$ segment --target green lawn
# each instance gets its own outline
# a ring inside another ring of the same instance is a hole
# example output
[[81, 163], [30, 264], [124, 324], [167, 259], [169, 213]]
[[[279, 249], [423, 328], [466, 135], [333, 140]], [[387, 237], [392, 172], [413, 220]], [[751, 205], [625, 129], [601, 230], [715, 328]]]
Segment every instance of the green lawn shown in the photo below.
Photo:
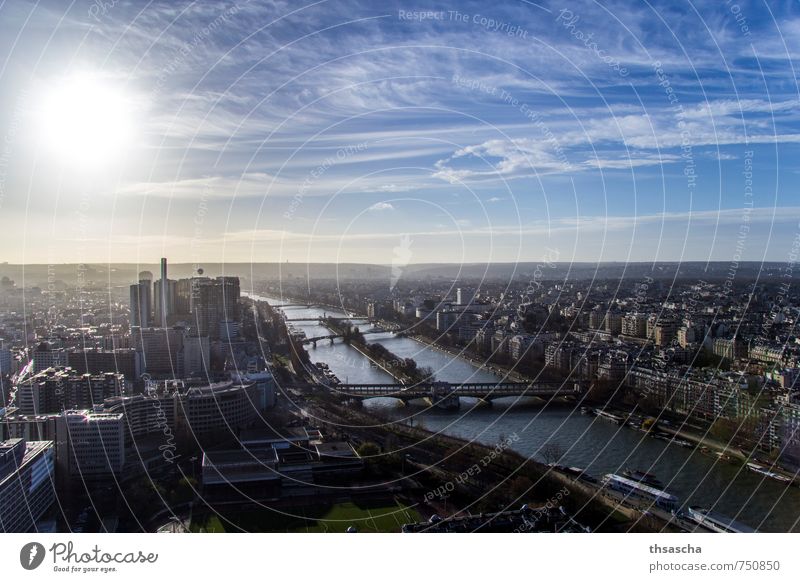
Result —
[[219, 515], [211, 514], [193, 517], [190, 527], [191, 531], [213, 533], [246, 531], [251, 532], [290, 532], [329, 533], [344, 532], [353, 525], [360, 532], [399, 532], [402, 524], [420, 521], [421, 517], [417, 511], [396, 501], [394, 505], [385, 503], [379, 504], [367, 504], [360, 502], [348, 502], [325, 506], [298, 508], [292, 511], [293, 515], [285, 515], [276, 511], [266, 509], [243, 512], [226, 512]]

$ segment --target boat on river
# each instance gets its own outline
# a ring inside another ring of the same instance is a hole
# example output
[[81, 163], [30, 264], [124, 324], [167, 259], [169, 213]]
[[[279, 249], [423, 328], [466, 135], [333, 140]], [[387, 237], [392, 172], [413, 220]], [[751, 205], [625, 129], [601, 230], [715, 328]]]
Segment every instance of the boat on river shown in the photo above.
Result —
[[754, 533], [756, 530], [731, 518], [709, 509], [696, 506], [691, 506], [684, 516], [687, 519], [712, 531], [722, 533]]
[[628, 500], [655, 504], [657, 506], [668, 511], [676, 510], [679, 506], [679, 501], [677, 497], [669, 493], [658, 488], [652, 487], [635, 480], [623, 476], [612, 474], [606, 474], [601, 481], [603, 487], [620, 493]]
[[780, 482], [787, 483], [791, 483], [792, 479], [786, 476], [771, 471], [766, 468], [754, 463], [747, 463], [747, 467], [750, 471]]
[[623, 473], [624, 478], [625, 477], [658, 489], [663, 489], [663, 485], [660, 481], [654, 474], [636, 469], [626, 469]]
[[691, 442], [684, 440], [678, 439], [673, 435], [667, 433], [659, 432], [653, 435], [653, 438], [667, 442], [668, 444], [672, 444], [687, 448], [691, 448], [694, 446]]
[[618, 415], [613, 414], [604, 410], [596, 409], [595, 408], [594, 412], [597, 417], [605, 419], [615, 423], [619, 425], [624, 422], [624, 418]]

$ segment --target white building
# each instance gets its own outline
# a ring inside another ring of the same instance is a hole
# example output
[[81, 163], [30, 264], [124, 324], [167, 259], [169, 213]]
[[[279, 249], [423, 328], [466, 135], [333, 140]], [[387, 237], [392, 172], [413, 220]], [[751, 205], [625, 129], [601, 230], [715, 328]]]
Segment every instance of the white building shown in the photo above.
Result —
[[472, 303], [475, 299], [477, 293], [475, 289], [464, 287], [459, 287], [456, 292], [457, 304], [462, 305], [466, 305]]
[[83, 410], [79, 411], [66, 411], [58, 418], [56, 432], [57, 439], [56, 448], [59, 471], [64, 471], [66, 476], [91, 478], [108, 476], [118, 473], [122, 470], [125, 459], [125, 430], [124, 415], [120, 413], [105, 413]]

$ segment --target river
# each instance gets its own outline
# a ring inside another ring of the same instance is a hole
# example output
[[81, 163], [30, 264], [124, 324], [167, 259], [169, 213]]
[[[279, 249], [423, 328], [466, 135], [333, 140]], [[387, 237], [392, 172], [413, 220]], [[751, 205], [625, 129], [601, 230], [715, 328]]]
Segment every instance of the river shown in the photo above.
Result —
[[[742, 467], [724, 462], [691, 449], [657, 440], [628, 427], [621, 427], [597, 417], [582, 415], [579, 411], [563, 406], [545, 406], [532, 399], [499, 399], [488, 405], [464, 397], [460, 411], [444, 412], [415, 402], [403, 407], [397, 400], [379, 398], [366, 404], [397, 422], [407, 422], [413, 415], [414, 423], [431, 431], [493, 445], [506, 437], [517, 436], [514, 447], [519, 453], [542, 460], [541, 447], [548, 443], [557, 445], [563, 454], [560, 464], [582, 467], [590, 474], [599, 477], [608, 472], [620, 473], [627, 467], [653, 472], [662, 482], [666, 490], [679, 497], [685, 506], [698, 505], [712, 509], [760, 530], [776, 532], [800, 531], [800, 488], [780, 483], [753, 473]], [[453, 382], [491, 382], [501, 379], [496, 374], [409, 338], [397, 337], [388, 332], [366, 335], [369, 342], [377, 341], [398, 356], [414, 358], [420, 366], [430, 366], [438, 379]], [[392, 383], [391, 376], [372, 365], [361, 353], [337, 339], [332, 344], [323, 340], [315, 347], [307, 347], [312, 362], [326, 362], [342, 383]], [[330, 308], [306, 307], [288, 307], [283, 309], [288, 318], [314, 318], [324, 315], [343, 316], [346, 312]], [[298, 322], [293, 325], [305, 331], [308, 337], [325, 335], [329, 330], [315, 322]], [[278, 307], [284, 302], [273, 298], [253, 296]], [[360, 325], [361, 330], [370, 329], [370, 324]]]

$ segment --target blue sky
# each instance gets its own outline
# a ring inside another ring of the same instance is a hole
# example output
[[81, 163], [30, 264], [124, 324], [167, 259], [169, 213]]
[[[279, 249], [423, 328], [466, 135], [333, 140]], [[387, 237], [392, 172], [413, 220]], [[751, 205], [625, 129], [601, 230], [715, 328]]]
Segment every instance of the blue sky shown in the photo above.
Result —
[[[493, 2], [413, 3], [329, 1], [304, 4], [285, 2], [28, 2], [7, 0], [0, 5], [0, 161], [0, 234], [4, 259], [12, 262], [149, 261], [166, 254], [174, 261], [347, 261], [391, 264], [400, 247], [411, 262], [538, 261], [545, 255], [565, 261], [789, 260], [800, 227], [798, 86], [795, 60], [800, 51], [800, 8], [794, 2]], [[64, 84], [73, 78], [92, 79], [92, 107], [56, 109], [68, 119], [66, 144], [56, 138], [44, 110]], [[122, 116], [126, 130], [115, 130]]]

